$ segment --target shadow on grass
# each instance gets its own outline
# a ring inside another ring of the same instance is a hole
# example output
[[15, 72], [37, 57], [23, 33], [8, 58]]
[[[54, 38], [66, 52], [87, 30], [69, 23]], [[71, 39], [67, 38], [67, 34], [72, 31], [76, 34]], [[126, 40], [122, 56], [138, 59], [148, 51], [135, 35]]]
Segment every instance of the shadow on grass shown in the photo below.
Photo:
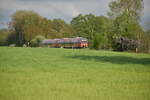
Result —
[[77, 59], [89, 61], [93, 60], [91, 61], [104, 62], [109, 62], [115, 64], [139, 64], [146, 65], [150, 64], [150, 58], [136, 58], [121, 56], [95, 56], [81, 55], [76, 55], [74, 56], [69, 56], [69, 58]]

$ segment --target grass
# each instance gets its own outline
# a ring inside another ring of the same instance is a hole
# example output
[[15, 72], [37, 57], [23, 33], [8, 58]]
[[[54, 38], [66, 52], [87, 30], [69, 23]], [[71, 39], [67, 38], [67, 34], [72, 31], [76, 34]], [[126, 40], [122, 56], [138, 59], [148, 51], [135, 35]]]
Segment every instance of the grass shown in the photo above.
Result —
[[0, 100], [150, 100], [150, 55], [148, 54], [123, 53], [107, 51], [81, 50], [77, 49], [70, 49], [38, 48], [22, 48], [0, 47]]

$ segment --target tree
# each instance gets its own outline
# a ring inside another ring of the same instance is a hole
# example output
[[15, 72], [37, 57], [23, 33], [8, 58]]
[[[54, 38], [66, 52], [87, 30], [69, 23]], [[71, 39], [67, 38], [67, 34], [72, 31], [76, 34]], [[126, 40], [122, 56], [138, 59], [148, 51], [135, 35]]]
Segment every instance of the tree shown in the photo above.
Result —
[[76, 32], [76, 36], [83, 37], [87, 38], [89, 40], [90, 48], [93, 48], [93, 44], [94, 42], [93, 41], [95, 37], [95, 35], [99, 29], [98, 27], [100, 26], [100, 24], [97, 26], [96, 24], [98, 24], [98, 22], [96, 22], [96, 16], [92, 14], [84, 15], [81, 14], [76, 17], [72, 19], [71, 24], [75, 30]]
[[52, 35], [54, 39], [55, 38], [59, 38], [68, 37], [73, 37], [75, 33], [74, 29], [73, 28], [70, 24], [68, 24], [64, 21], [61, 19], [55, 19], [52, 21], [52, 25], [53, 33], [56, 33]]
[[143, 30], [137, 21], [135, 20], [130, 16], [125, 13], [124, 14], [120, 15], [122, 16], [116, 17], [116, 19], [114, 19], [113, 23], [113, 28], [112, 26], [113, 30], [114, 35], [113, 33], [113, 38], [122, 37], [120, 36], [127, 37], [135, 39], [141, 38], [140, 37], [139, 38], [140, 34], [144, 33], [142, 32]]
[[[69, 37], [73, 37], [75, 32], [74, 31], [73, 27], [69, 24], [68, 24], [64, 21], [60, 19], [58, 19], [50, 20], [42, 17], [36, 13], [31, 11], [18, 11], [12, 15], [12, 20], [9, 27], [10, 29], [10, 30], [14, 33], [10, 36], [15, 37], [15, 44], [17, 44], [17, 46], [21, 46], [26, 43], [27, 44], [29, 42], [38, 35], [41, 35], [47, 38], [58, 38]], [[16, 36], [11, 36], [14, 35]], [[11, 37], [10, 38], [11, 40]]]
[[141, 52], [150, 53], [150, 30], [147, 30], [144, 35], [142, 35], [140, 42], [141, 44], [139, 50]]
[[92, 44], [91, 48], [97, 50], [101, 49], [100, 48], [101, 40], [102, 39], [99, 34], [96, 34], [92, 42]]
[[0, 29], [0, 45], [3, 46], [8, 44], [7, 39], [10, 34], [10, 31], [7, 29]]
[[125, 13], [132, 17], [136, 20], [140, 20], [141, 14], [144, 6], [143, 5], [143, 0], [117, 0], [110, 2], [109, 6], [110, 8], [110, 12], [108, 12], [108, 15], [112, 17], [113, 18], [115, 18], [123, 14], [124, 13]]
[[31, 11], [18, 11], [12, 15], [12, 20], [10, 25], [10, 29], [15, 33], [16, 37], [16, 43], [18, 46], [22, 46], [25, 43], [27, 43], [31, 41], [35, 36], [39, 35], [46, 36], [44, 37], [48, 38], [48, 34], [52, 31], [51, 20], [47, 20], [47, 19], [42, 17], [36, 13]]
[[[12, 15], [12, 20], [10, 24], [10, 28], [16, 35], [16, 44], [19, 46], [23, 45], [24, 43], [30, 39], [31, 39], [31, 38], [35, 32], [33, 31], [40, 29], [38, 28], [37, 27], [39, 23], [39, 21], [41, 18], [38, 14], [31, 11], [18, 11]], [[32, 35], [31, 33], [32, 31]]]
[[95, 20], [96, 28], [96, 32], [98, 33], [100, 34], [98, 34], [100, 38], [99, 42], [100, 42], [99, 48], [102, 49], [111, 49], [112, 47], [111, 48], [111, 43], [112, 33], [111, 35], [112, 27], [112, 22], [114, 22], [110, 19], [104, 16], [96, 16], [96, 22]]
[[76, 30], [77, 34], [76, 35], [78, 36], [85, 37], [89, 39], [90, 42], [94, 37], [95, 31], [94, 33], [95, 21], [96, 23], [95, 18], [96, 18], [95, 15], [90, 14], [86, 15], [83, 15], [81, 14], [76, 17], [72, 19], [71, 23], [75, 30]]
[[[144, 32], [142, 28], [139, 23], [141, 16], [141, 15], [143, 8], [143, 0], [114, 0], [116, 1], [112, 1], [109, 5], [110, 9], [110, 12], [107, 14], [113, 19], [112, 32], [111, 30], [112, 38], [112, 45], [114, 45], [117, 38], [122, 37], [126, 37], [131, 39], [135, 39], [139, 41], [141, 41], [144, 35]], [[139, 47], [141, 47], [140, 45]], [[141, 43], [140, 44], [141, 46]]]
[[81, 14], [76, 17], [72, 19], [71, 23], [75, 30], [77, 34], [75, 35], [79, 36], [84, 37], [88, 39], [90, 43], [90, 47], [93, 48], [93, 46], [95, 47], [94, 41], [96, 41], [99, 39], [95, 38], [98, 36], [102, 38], [97, 42], [100, 42], [98, 46], [100, 46], [97, 48], [106, 49], [104, 48], [109, 48], [110, 46], [108, 45], [109, 39], [108, 40], [110, 33], [109, 35], [110, 31], [109, 33], [110, 30], [112, 21], [106, 17], [104, 16], [96, 16], [91, 14], [85, 15], [81, 15]]

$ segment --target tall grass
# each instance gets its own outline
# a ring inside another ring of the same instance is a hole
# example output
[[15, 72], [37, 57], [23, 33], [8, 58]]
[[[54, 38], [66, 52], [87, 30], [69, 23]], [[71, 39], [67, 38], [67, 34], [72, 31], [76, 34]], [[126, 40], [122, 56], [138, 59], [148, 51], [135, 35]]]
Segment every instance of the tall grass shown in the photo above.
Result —
[[38, 48], [17, 48], [1, 47], [0, 50], [0, 100], [150, 100], [150, 55], [146, 54], [124, 53], [105, 51], [84, 50], [74, 49], [70, 49]]

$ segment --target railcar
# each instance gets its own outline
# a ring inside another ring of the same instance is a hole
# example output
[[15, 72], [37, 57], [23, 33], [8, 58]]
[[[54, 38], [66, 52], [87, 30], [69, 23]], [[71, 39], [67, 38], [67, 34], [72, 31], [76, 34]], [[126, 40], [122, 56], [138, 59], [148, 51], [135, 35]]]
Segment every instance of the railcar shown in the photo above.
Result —
[[75, 38], [69, 38], [55, 39], [47, 39], [42, 41], [41, 44], [42, 46], [54, 48], [84, 48], [88, 47], [88, 40], [85, 38], [81, 37], [77, 37]]

